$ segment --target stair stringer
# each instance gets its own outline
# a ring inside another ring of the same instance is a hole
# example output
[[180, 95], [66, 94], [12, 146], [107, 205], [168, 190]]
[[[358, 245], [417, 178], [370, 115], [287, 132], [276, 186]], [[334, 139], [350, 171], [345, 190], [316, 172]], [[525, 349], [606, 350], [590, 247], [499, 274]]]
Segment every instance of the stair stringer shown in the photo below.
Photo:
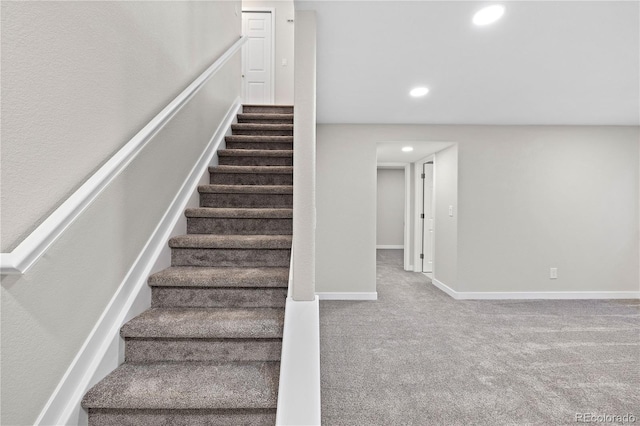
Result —
[[124, 341], [120, 335], [120, 328], [128, 321], [149, 308], [151, 304], [151, 290], [146, 281], [150, 275], [169, 266], [171, 261], [171, 250], [166, 243], [171, 237], [186, 233], [186, 218], [184, 214], [185, 208], [199, 206], [198, 186], [209, 182], [209, 167], [217, 165], [217, 151], [225, 148], [225, 136], [231, 135], [231, 125], [237, 123], [237, 115], [242, 109], [241, 98], [236, 98], [187, 177], [144, 247], [134, 262], [103, 313], [80, 349], [37, 419], [34, 425], [76, 425], [83, 426], [88, 424], [87, 412], [80, 405], [85, 392], [124, 362]]

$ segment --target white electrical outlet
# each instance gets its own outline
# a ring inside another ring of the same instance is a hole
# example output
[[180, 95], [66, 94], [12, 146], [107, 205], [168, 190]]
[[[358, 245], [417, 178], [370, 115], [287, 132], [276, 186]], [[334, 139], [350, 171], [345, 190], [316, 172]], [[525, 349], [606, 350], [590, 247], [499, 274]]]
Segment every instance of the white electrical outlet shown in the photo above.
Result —
[[557, 279], [558, 277], [558, 269], [554, 267], [553, 267], [551, 268], [550, 269], [550, 279]]
[[448, 213], [450, 217], [453, 217], [453, 207], [451, 204], [448, 209]]

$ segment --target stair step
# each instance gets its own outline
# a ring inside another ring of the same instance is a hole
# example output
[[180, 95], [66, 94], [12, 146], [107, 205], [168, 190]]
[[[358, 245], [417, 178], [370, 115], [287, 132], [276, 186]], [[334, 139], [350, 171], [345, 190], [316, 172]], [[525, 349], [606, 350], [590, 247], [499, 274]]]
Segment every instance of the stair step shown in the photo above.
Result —
[[293, 204], [293, 187], [289, 185], [203, 185], [199, 187], [200, 197], [200, 206], [205, 207], [248, 208], [291, 208]]
[[243, 113], [274, 113], [289, 114], [293, 114], [294, 108], [292, 105], [259, 105], [249, 104], [247, 105], [243, 105]]
[[212, 173], [245, 174], [293, 174], [293, 166], [242, 166], [221, 165], [209, 167], [209, 172]]
[[292, 237], [285, 235], [221, 235], [199, 234], [188, 234], [172, 237], [169, 241], [170, 248], [190, 248], [213, 249], [264, 249], [268, 250], [273, 249], [290, 249], [291, 245]]
[[239, 166], [223, 165], [209, 168], [210, 174], [210, 184], [240, 185], [293, 185], [293, 167], [289, 166]]
[[281, 235], [221, 235], [199, 234], [190, 234], [170, 238], [169, 245], [171, 249], [171, 266], [241, 267], [279, 267], [288, 266], [290, 258], [291, 236]]
[[226, 149], [251, 149], [274, 150], [293, 150], [293, 142], [280, 142], [258, 141], [254, 142], [248, 141], [250, 142], [226, 142]]
[[289, 271], [287, 267], [275, 268], [217, 268], [195, 267], [169, 267], [149, 277], [148, 284], [153, 287], [167, 286], [172, 287], [249, 287], [273, 287], [284, 288], [288, 287]]
[[294, 118], [293, 114], [271, 113], [241, 113], [237, 115], [237, 119], [238, 123], [264, 123], [285, 124], [289, 124], [293, 123]]
[[238, 209], [220, 208], [192, 208], [185, 211], [187, 219], [187, 233], [192, 234], [244, 235], [292, 235], [292, 209], [254, 209], [242, 208]]
[[[276, 361], [280, 359], [283, 319], [283, 307], [276, 309], [238, 309], [154, 308], [133, 319], [122, 328], [121, 333], [125, 340], [125, 361], [130, 362], [197, 361]], [[173, 289], [170, 287], [157, 287], [153, 290], [162, 289]], [[285, 292], [285, 289], [270, 289]]]
[[152, 298], [151, 307], [156, 308], [284, 308], [288, 290], [284, 288], [214, 288], [206, 287], [202, 288], [190, 287], [153, 287], [152, 292]]
[[125, 348], [125, 361], [139, 363], [145, 362], [149, 363], [162, 362], [197, 362], [216, 361], [223, 362], [246, 361], [279, 361], [281, 357], [282, 339], [184, 339], [180, 338], [172, 339], [157, 339], [127, 338]]
[[253, 186], [233, 185], [202, 185], [197, 188], [201, 194], [205, 193], [238, 194], [293, 194], [293, 186], [285, 185], [257, 185]]
[[191, 338], [207, 339], [236, 338], [245, 339], [272, 338], [281, 338], [284, 318], [284, 310], [268, 308], [252, 309], [222, 309], [200, 308], [151, 308], [126, 323], [121, 329], [121, 336], [125, 338], [155, 338], [159, 339], [174, 338], [186, 339]]
[[256, 426], [273, 426], [276, 422], [276, 409], [214, 410], [167, 410], [159, 409], [143, 410], [111, 409], [88, 409], [89, 418], [88, 423], [92, 426], [211, 426], [247, 425]]
[[233, 135], [262, 135], [285, 136], [293, 136], [293, 124], [276, 124], [254, 123], [240, 123], [231, 125]]
[[226, 149], [264, 149], [287, 150], [293, 150], [293, 136], [270, 136], [234, 135], [225, 137]]
[[174, 409], [182, 410], [269, 409], [276, 409], [279, 377], [279, 362], [217, 363], [172, 362], [168, 363], [134, 364], [130, 363], [123, 364], [92, 388], [85, 396], [81, 406], [91, 409], [141, 410]]
[[260, 142], [265, 143], [270, 142], [289, 143], [293, 143], [293, 136], [261, 135], [226, 135], [225, 138], [225, 142]]
[[233, 149], [226, 149], [220, 150], [218, 152], [219, 157], [245, 157], [249, 156], [254, 157], [282, 157], [293, 158], [293, 150], [266, 150], [254, 149], [256, 150], [240, 149], [237, 150]]
[[226, 149], [218, 151], [219, 163], [221, 165], [250, 166], [293, 166], [293, 150], [261, 150], [239, 149]]
[[244, 218], [267, 219], [273, 218], [282, 219], [289, 219], [293, 217], [293, 209], [282, 209], [268, 208], [264, 209], [234, 208], [187, 208], [184, 215], [188, 218]]

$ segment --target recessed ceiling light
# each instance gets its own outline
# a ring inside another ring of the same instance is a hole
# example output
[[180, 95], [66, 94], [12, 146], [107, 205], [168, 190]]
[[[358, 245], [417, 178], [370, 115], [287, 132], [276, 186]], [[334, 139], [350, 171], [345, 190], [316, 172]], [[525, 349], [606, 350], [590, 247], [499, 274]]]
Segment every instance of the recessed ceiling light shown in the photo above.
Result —
[[505, 11], [505, 7], [501, 5], [491, 5], [493, 6], [488, 6], [476, 12], [473, 18], [473, 22], [475, 25], [482, 26], [490, 24], [496, 21], [502, 17]]
[[413, 147], [409, 146], [405, 146], [407, 147], [403, 147], [402, 150], [404, 152], [409, 152], [413, 151]]
[[413, 97], [418, 97], [425, 96], [429, 91], [430, 90], [426, 87], [419, 87], [415, 88], [410, 91], [410, 95]]

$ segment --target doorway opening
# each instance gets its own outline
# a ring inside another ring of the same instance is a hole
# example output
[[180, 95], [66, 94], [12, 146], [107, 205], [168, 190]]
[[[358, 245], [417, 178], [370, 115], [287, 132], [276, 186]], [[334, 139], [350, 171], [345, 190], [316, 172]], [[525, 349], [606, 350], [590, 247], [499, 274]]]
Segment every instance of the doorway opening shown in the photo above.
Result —
[[398, 166], [383, 164], [377, 166], [377, 204], [376, 249], [404, 249], [405, 229], [406, 225], [405, 214], [405, 196], [405, 178], [406, 180], [405, 166]]
[[[455, 264], [455, 252], [451, 248], [457, 244], [457, 209], [457, 176], [458, 172], [457, 147], [456, 142], [440, 142], [395, 141], [377, 143], [377, 167], [395, 168], [400, 172], [404, 170], [405, 185], [403, 190], [397, 188], [395, 192], [404, 194], [404, 236], [402, 248], [404, 249], [404, 270], [423, 273], [433, 280], [437, 280], [438, 270], [441, 265], [443, 271]], [[381, 227], [387, 226], [384, 217], [377, 217], [377, 238]], [[381, 248], [379, 241], [376, 245]]]

